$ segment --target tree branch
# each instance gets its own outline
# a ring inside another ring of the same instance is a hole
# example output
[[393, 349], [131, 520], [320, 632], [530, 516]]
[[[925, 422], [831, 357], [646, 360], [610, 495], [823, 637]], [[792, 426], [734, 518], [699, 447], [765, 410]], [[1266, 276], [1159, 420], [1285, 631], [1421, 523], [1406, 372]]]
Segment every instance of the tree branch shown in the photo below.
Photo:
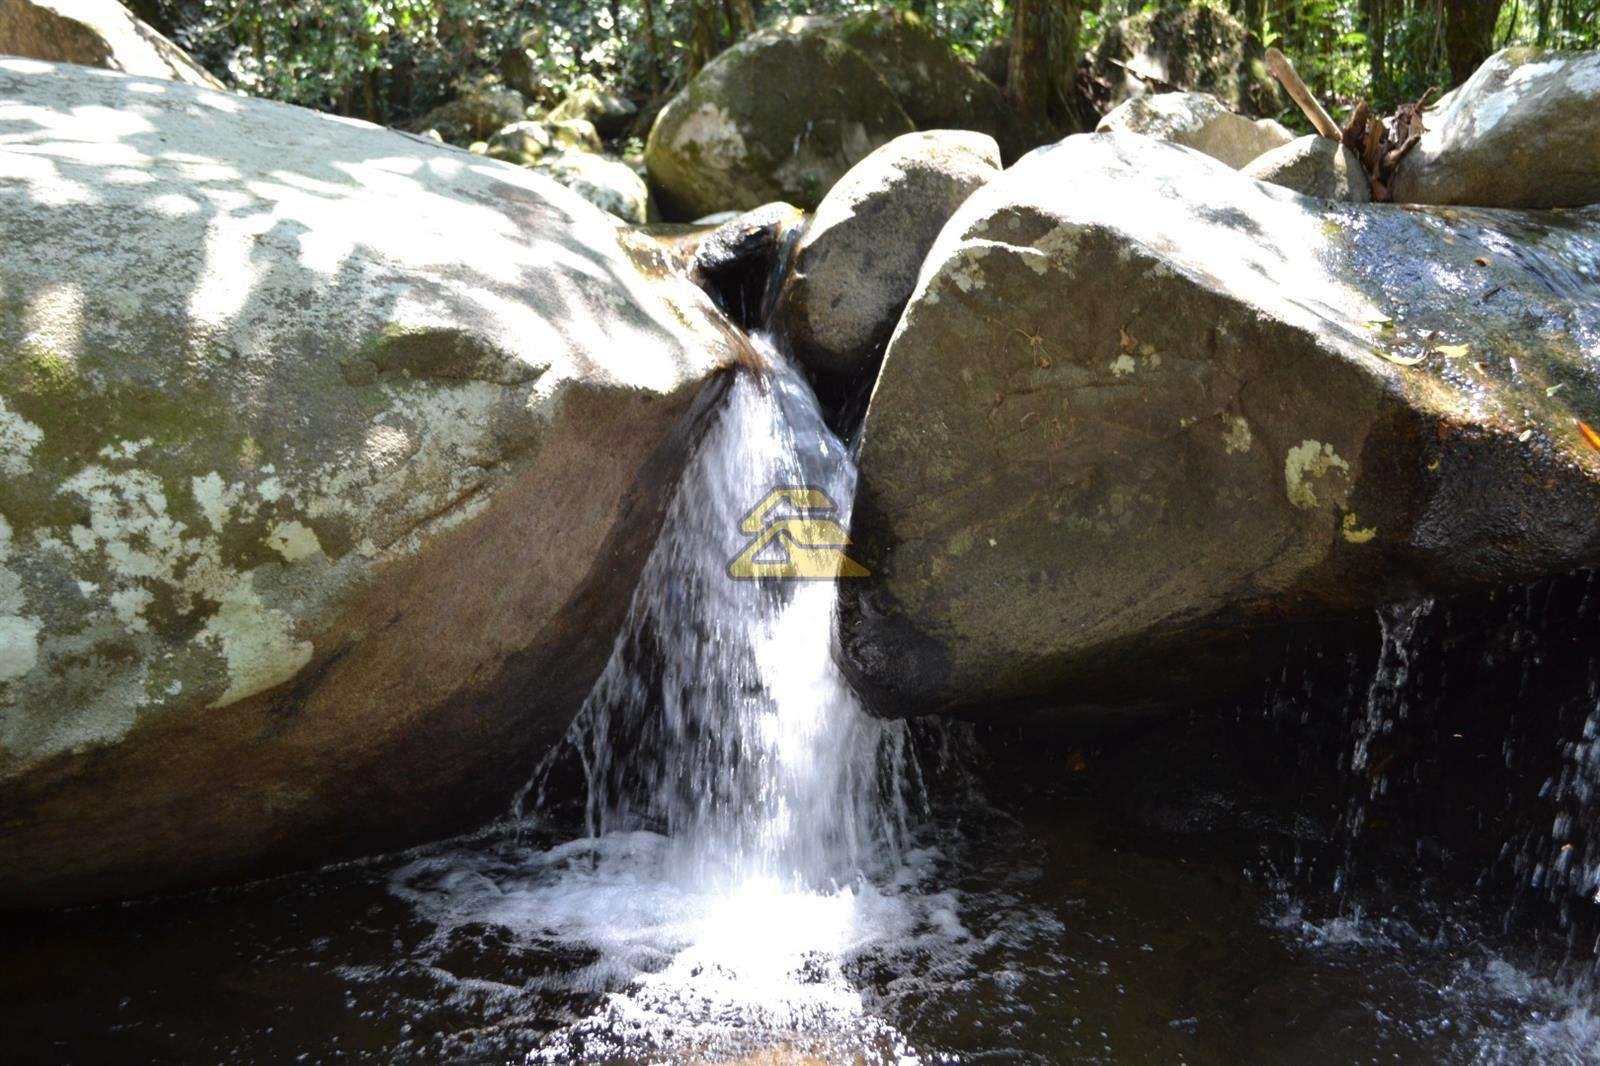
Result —
[[1286, 56], [1276, 48], [1269, 48], [1266, 52], [1265, 60], [1267, 68], [1282, 85], [1321, 136], [1337, 141], [1342, 141], [1342, 134], [1338, 126], [1301, 79]]

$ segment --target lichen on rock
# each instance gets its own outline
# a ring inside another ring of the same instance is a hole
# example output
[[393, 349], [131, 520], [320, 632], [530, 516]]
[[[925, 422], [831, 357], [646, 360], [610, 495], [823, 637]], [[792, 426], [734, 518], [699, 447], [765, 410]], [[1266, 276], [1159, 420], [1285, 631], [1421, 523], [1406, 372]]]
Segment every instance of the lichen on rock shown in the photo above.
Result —
[[[741, 354], [703, 293], [646, 265], [615, 220], [559, 185], [519, 168], [369, 125], [174, 84], [21, 60], [0, 60], [0, 120], [20, 130], [0, 150], [0, 782], [15, 818], [0, 845], [0, 903], [51, 891], [136, 893], [407, 840], [466, 826], [564, 727], [609, 647], [642, 553], [617, 547], [648, 539], [685, 444], [682, 421], [707, 383]], [[411, 812], [394, 806], [405, 776], [430, 782]]]

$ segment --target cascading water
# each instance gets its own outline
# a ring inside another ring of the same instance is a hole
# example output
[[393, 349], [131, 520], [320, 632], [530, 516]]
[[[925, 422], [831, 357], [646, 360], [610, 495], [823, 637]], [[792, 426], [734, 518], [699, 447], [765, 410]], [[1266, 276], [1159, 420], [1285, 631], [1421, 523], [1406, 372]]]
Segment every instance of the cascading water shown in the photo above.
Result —
[[[863, 1018], [860, 997], [840, 974], [851, 953], [924, 924], [942, 901], [902, 892], [917, 879], [918, 856], [901, 854], [918, 781], [904, 725], [867, 716], [832, 661], [834, 581], [812, 572], [789, 579], [739, 577], [730, 565], [741, 556], [769, 564], [805, 548], [778, 537], [752, 558], [750, 512], [769, 501], [758, 522], [781, 522], [829, 505], [843, 532], [854, 490], [854, 467], [842, 442], [829, 431], [804, 376], [759, 338], [769, 370], [738, 374], [718, 416], [686, 467], [608, 663], [554, 760], [576, 756], [585, 779], [587, 837], [547, 850], [523, 849], [510, 858], [468, 851], [422, 860], [398, 872], [393, 886], [438, 925], [442, 935], [478, 922], [566, 945], [587, 961], [555, 980], [563, 990], [612, 993], [604, 1007], [547, 1040], [543, 1054], [552, 1059], [659, 1051], [668, 1030], [673, 1055], [737, 1054], [778, 1042], [849, 1039], [849, 1054], [900, 1055], [905, 1047], [883, 1024]], [[538, 810], [546, 766], [527, 790]]]
[[[778, 523], [797, 512], [786, 492], [816, 493], [843, 529], [854, 493], [855, 469], [841, 441], [828, 430], [809, 387], [797, 370], [763, 344], [772, 369], [766, 376], [742, 375], [733, 383], [725, 408], [689, 465], [632, 603], [624, 634], [573, 728], [570, 742], [580, 751], [588, 784], [588, 827], [592, 836], [636, 829], [657, 829], [670, 838], [674, 878], [724, 887], [759, 880], [817, 889], [845, 886], [900, 839], [907, 815], [905, 726], [866, 716], [832, 661], [834, 582], [806, 574], [793, 579], [732, 576], [730, 566], [753, 540], [742, 520], [764, 500], [773, 502], [761, 520]], [[796, 546], [777, 539], [754, 560], [779, 562]]]
[[1388, 784], [1382, 769], [1371, 767], [1372, 742], [1392, 730], [1407, 715], [1415, 636], [1419, 625], [1435, 607], [1432, 598], [1407, 604], [1387, 605], [1377, 611], [1382, 643], [1362, 705], [1354, 721], [1354, 739], [1347, 769], [1354, 780], [1353, 794], [1348, 805], [1343, 830], [1346, 842], [1345, 861], [1335, 877], [1334, 890], [1338, 894], [1348, 879], [1354, 863], [1353, 848], [1367, 816], [1368, 803], [1380, 796]]

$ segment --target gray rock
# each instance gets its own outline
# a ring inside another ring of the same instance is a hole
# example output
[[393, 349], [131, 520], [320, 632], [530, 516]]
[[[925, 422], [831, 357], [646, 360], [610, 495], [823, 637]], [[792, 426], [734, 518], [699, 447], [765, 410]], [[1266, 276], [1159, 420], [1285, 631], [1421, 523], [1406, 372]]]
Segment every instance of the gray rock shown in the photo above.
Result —
[[[536, 120], [521, 120], [503, 127], [488, 138], [485, 153], [491, 157], [524, 166], [531, 166], [555, 147], [551, 131], [547, 123]], [[437, 136], [437, 131], [428, 130]]]
[[1291, 105], [1265, 66], [1265, 49], [1261, 42], [1230, 15], [1214, 6], [1172, 4], [1131, 16], [1108, 26], [1092, 62], [1092, 72], [1111, 86], [1113, 103], [1152, 92], [1193, 89], [1217, 96], [1230, 110], [1250, 116], [1272, 117]]
[[1013, 112], [996, 82], [955, 53], [951, 41], [934, 32], [925, 20], [914, 13], [889, 6], [849, 16], [801, 20], [814, 32], [829, 34], [862, 54], [887, 83], [894, 96], [919, 130], [960, 129], [985, 133], [997, 140], [1004, 161], [1013, 161], [1029, 149], [1055, 140], [1061, 135], [1048, 127], [1032, 127]]
[[600, 153], [603, 149], [597, 129], [592, 122], [581, 118], [558, 118], [553, 114], [545, 120], [554, 145], [559, 148], [585, 152]]
[[1290, 143], [1295, 136], [1274, 119], [1252, 120], [1228, 110], [1214, 95], [1198, 92], [1150, 93], [1128, 100], [1106, 115], [1098, 125], [1097, 132], [1116, 131], [1141, 134], [1193, 148], [1236, 168], [1243, 167], [1264, 153]]
[[1560, 52], [1514, 47], [1495, 54], [1441, 106], [1426, 113], [1423, 140], [1401, 161], [1391, 185], [1396, 202], [1538, 208], [1581, 206], [1600, 202], [1600, 51]]
[[666, 270], [660, 246], [533, 173], [360, 122], [167, 82], [8, 58], [0, 67], [0, 245], [0, 906], [118, 896], [179, 888], [423, 841], [476, 825], [499, 810], [568, 723], [606, 658], [690, 439], [688, 416], [743, 348], [701, 292]]
[[548, 176], [606, 212], [628, 223], [643, 224], [648, 220], [649, 193], [644, 180], [631, 168], [619, 159], [581, 150], [565, 150], [545, 154], [531, 167], [535, 172]]
[[446, 142], [462, 147], [485, 141], [499, 131], [524, 119], [527, 106], [523, 96], [490, 78], [458, 85], [456, 97], [431, 111], [421, 119], [415, 128], [436, 130]]
[[220, 90], [226, 87], [174, 43], [135, 16], [115, 0], [0, 0], [0, 54], [97, 67], [133, 75], [167, 79]]
[[1050, 130], [1031, 128], [1014, 114], [999, 89], [913, 14], [882, 9], [844, 17], [806, 17], [786, 20], [746, 39], [716, 58], [660, 113], [652, 129], [646, 155], [655, 191], [671, 217], [692, 218], [727, 209], [747, 209], [778, 199], [813, 209], [840, 176], [878, 145], [913, 129], [971, 129], [994, 136], [1007, 160], [1056, 137]]
[[720, 54], [662, 109], [651, 129], [645, 156], [653, 188], [669, 217], [692, 218], [727, 209], [749, 209], [777, 199], [813, 208], [838, 178], [877, 146], [914, 127], [884, 81], [860, 53], [834, 39], [785, 23], [756, 33]]
[[1264, 154], [1242, 169], [1245, 175], [1260, 181], [1272, 183], [1308, 196], [1355, 203], [1368, 203], [1371, 199], [1370, 183], [1358, 157], [1344, 144], [1314, 134], [1305, 136]]
[[1000, 152], [993, 138], [979, 133], [946, 130], [907, 134], [883, 145], [851, 169], [823, 199], [795, 250], [773, 319], [773, 328], [805, 366], [823, 374], [851, 377], [871, 373], [915, 283], [925, 256], [946, 221], [973, 192], [1000, 172]]
[[1122, 706], [1206, 699], [1248, 678], [1243, 642], [1285, 623], [1363, 612], [1378, 604], [1562, 574], [1600, 560], [1600, 453], [1585, 443], [1574, 420], [1600, 417], [1591, 353], [1600, 336], [1600, 306], [1592, 265], [1600, 254], [1600, 211], [1525, 213], [1452, 209], [1436, 212], [1315, 201], [1250, 179], [1194, 152], [1138, 136], [1082, 135], [1030, 155], [973, 195], [943, 229], [889, 345], [864, 424], [851, 554], [872, 576], [840, 583], [842, 663], [879, 709], [899, 714], [961, 710], [995, 717], [1029, 704]]
[[487, 139], [485, 153], [491, 157], [526, 166], [533, 166], [549, 153], [566, 151], [600, 153], [603, 147], [592, 123], [581, 119], [551, 120], [524, 119], [504, 126]]

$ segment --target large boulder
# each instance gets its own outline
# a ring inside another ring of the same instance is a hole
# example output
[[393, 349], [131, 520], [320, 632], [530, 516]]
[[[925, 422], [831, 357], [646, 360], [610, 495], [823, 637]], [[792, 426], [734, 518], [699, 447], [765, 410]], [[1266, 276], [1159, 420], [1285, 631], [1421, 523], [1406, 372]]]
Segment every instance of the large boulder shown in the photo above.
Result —
[[1098, 125], [1097, 132], [1113, 131], [1142, 134], [1193, 148], [1236, 168], [1244, 167], [1262, 154], [1290, 143], [1295, 136], [1274, 119], [1250, 119], [1229, 110], [1212, 94], [1199, 92], [1169, 92], [1148, 94], [1127, 100], [1105, 116]]
[[1392, 180], [1392, 195], [1397, 202], [1515, 207], [1567, 207], [1600, 203], [1600, 51], [1559, 52], [1514, 47], [1495, 54], [1441, 106], [1428, 111], [1421, 143], [1402, 160]]
[[0, 55], [10, 55], [103, 68], [133, 75], [161, 78], [223, 90], [222, 83], [192, 59], [185, 51], [135, 16], [116, 0], [0, 0]]
[[971, 130], [993, 136], [1006, 162], [1014, 161], [1028, 150], [1060, 136], [1051, 129], [1030, 125], [1008, 105], [998, 84], [953, 51], [950, 41], [937, 34], [916, 14], [890, 6], [849, 16], [800, 20], [812, 32], [829, 34], [863, 54], [887, 84], [918, 130]]
[[792, 18], [759, 32], [721, 54], [660, 112], [651, 131], [645, 160], [663, 208], [676, 217], [693, 218], [721, 210], [749, 209], [779, 198], [810, 210], [847, 170], [877, 146], [911, 129], [958, 128], [988, 133], [998, 141], [1007, 160], [1053, 137], [1049, 131], [1027, 128], [1007, 106], [998, 88], [913, 15], [884, 10], [843, 17]]
[[604, 663], [694, 429], [693, 413], [715, 396], [716, 372], [746, 351], [701, 292], [665, 270], [659, 246], [535, 173], [350, 120], [174, 84], [19, 59], [0, 65], [0, 276], [0, 906], [166, 890], [411, 843], [469, 827], [500, 810], [569, 720]]
[[1591, 370], [1600, 318], [1593, 264], [1600, 255], [1600, 210], [1549, 214], [1320, 203], [1247, 178], [1198, 152], [1140, 137], [1098, 133], [1035, 152], [973, 195], [943, 229], [889, 346], [865, 422], [850, 553], [872, 576], [840, 584], [843, 665], [878, 708], [897, 714], [963, 709], [992, 714], [1031, 703], [1081, 706], [1198, 699], [1239, 682], [1238, 642], [1290, 622], [1324, 619], [1423, 594], [1443, 594], [1563, 572], [1600, 561], [1600, 458], [1576, 420], [1600, 425], [1600, 389]]
[[880, 75], [859, 52], [827, 35], [806, 32], [787, 22], [756, 33], [718, 56], [661, 110], [651, 129], [645, 155], [650, 178], [664, 211], [673, 217], [692, 218], [727, 209], [749, 209], [778, 199], [813, 209], [837, 178], [877, 146], [914, 127]]
[[1001, 172], [999, 150], [993, 138], [980, 133], [946, 130], [906, 134], [882, 146], [850, 170], [824, 198], [794, 251], [773, 319], [773, 330], [805, 366], [824, 375], [854, 377], [869, 374], [914, 287], [925, 256], [946, 221], [973, 192]]
[[1126, 18], [1108, 27], [1091, 63], [1092, 72], [1110, 88], [1112, 104], [1151, 92], [1174, 90], [1202, 91], [1218, 97], [1230, 110], [1254, 117], [1273, 117], [1288, 107], [1288, 101], [1265, 67], [1265, 49], [1261, 42], [1225, 11], [1209, 5], [1167, 5]]
[[1371, 200], [1370, 182], [1361, 161], [1351, 149], [1340, 142], [1314, 134], [1302, 137], [1262, 155], [1243, 168], [1243, 173], [1252, 178], [1284, 187], [1307, 196], [1365, 204]]

